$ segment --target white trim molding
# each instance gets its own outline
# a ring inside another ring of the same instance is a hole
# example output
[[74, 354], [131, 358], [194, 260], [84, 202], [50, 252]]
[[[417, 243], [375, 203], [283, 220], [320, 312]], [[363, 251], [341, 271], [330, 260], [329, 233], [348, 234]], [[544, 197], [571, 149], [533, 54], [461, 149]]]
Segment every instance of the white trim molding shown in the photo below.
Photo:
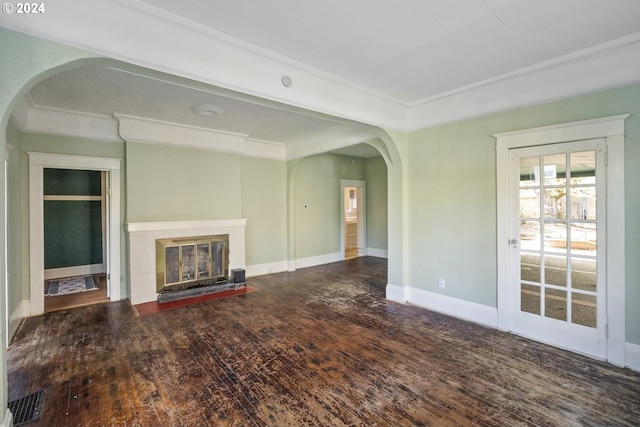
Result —
[[[638, 61], [640, 50], [640, 35], [636, 33], [535, 64], [421, 100], [400, 100], [251, 44], [141, 1], [92, 0], [92, 14], [102, 19], [86, 19], [84, 12], [74, 1], [60, 3], [36, 20], [27, 19], [17, 14], [3, 15], [3, 27], [88, 50], [102, 56], [290, 105], [385, 128], [408, 132], [491, 113], [578, 95], [604, 89], [638, 82]], [[284, 72], [300, 83], [286, 91], [279, 82]], [[157, 49], [157, 34], [171, 34], [171, 43], [164, 43], [162, 49]], [[207, 52], [207, 61], [202, 60], [203, 52]]]
[[236, 219], [202, 220], [180, 220], [166, 221], [144, 222], [137, 222], [127, 223], [125, 226], [126, 231], [130, 232], [159, 231], [181, 230], [190, 229], [222, 227], [246, 226], [247, 220], [246, 218], [238, 218]]
[[337, 253], [332, 253], [302, 258], [298, 258], [293, 262], [293, 266], [289, 266], [289, 271], [294, 271], [298, 269], [310, 267], [327, 264], [344, 260], [344, 252], [335, 252]]
[[44, 236], [43, 221], [44, 217], [43, 196], [43, 180], [44, 168], [60, 168], [107, 171], [109, 175], [110, 202], [109, 207], [109, 232], [107, 238], [109, 242], [109, 250], [106, 255], [109, 261], [108, 282], [109, 298], [113, 301], [121, 300], [121, 256], [120, 187], [120, 166], [121, 160], [116, 158], [97, 157], [31, 152], [27, 152], [29, 160], [29, 250], [30, 288], [30, 315], [35, 316], [44, 313]]
[[408, 299], [406, 295], [408, 287], [400, 286], [391, 284], [387, 284], [385, 292], [386, 294], [386, 299], [396, 302], [401, 303], [407, 303]]
[[2, 425], [0, 425], [0, 427], [13, 427], [13, 416], [10, 410], [8, 408], [6, 409], [5, 410], [5, 416]]
[[284, 261], [280, 261], [260, 264], [248, 265], [246, 266], [245, 271], [246, 277], [254, 277], [283, 272], [286, 272], [288, 269], [288, 263], [285, 259]]
[[496, 141], [497, 187], [497, 259], [499, 260], [497, 272], [498, 284], [497, 306], [498, 310], [498, 329], [510, 331], [509, 305], [510, 301], [510, 289], [509, 282], [510, 272], [509, 253], [510, 225], [509, 156], [509, 149], [599, 138], [606, 139], [608, 165], [606, 172], [606, 210], [607, 248], [606, 252], [607, 268], [606, 275], [607, 295], [606, 308], [608, 320], [607, 361], [617, 366], [625, 366], [626, 317], [625, 280], [625, 202], [624, 155], [624, 121], [631, 115], [624, 114], [614, 116], [495, 134]]
[[625, 353], [626, 353], [625, 357], [626, 363], [625, 361], [625, 366], [633, 370], [640, 372], [640, 345], [631, 343], [626, 343], [625, 348]]
[[28, 94], [18, 102], [11, 116], [13, 122], [22, 132], [85, 138], [102, 141], [123, 143], [118, 134], [118, 123], [112, 116], [95, 114], [48, 107], [36, 106]]
[[245, 155], [253, 157], [263, 157], [278, 160], [285, 160], [286, 156], [285, 144], [253, 139], [249, 140], [248, 135], [168, 122], [121, 114], [113, 114], [119, 123], [119, 133], [121, 138], [126, 141], [161, 144], [193, 148]]
[[30, 312], [30, 300], [22, 300], [18, 306], [10, 316], [9, 321], [8, 336], [7, 338], [10, 342], [17, 331], [23, 319], [29, 316]]
[[381, 249], [369, 247], [367, 247], [367, 255], [369, 256], [387, 259], [388, 257], [388, 250], [386, 249]]
[[497, 328], [497, 309], [495, 308], [440, 294], [408, 286], [407, 291], [408, 297], [407, 301], [412, 304], [437, 312], [490, 327]]
[[106, 268], [105, 264], [102, 263], [98, 264], [87, 265], [81, 266], [67, 267], [48, 269], [44, 269], [44, 279], [47, 280], [74, 276], [87, 275], [101, 274], [106, 272]]

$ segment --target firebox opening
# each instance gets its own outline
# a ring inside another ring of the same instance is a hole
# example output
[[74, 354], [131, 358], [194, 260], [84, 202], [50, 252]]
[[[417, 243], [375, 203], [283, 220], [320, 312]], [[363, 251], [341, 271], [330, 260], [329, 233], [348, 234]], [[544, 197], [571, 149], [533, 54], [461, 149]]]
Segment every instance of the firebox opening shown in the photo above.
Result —
[[160, 239], [156, 239], [156, 267], [157, 293], [163, 293], [177, 291], [193, 288], [227, 283], [229, 272], [229, 234], [216, 235]]

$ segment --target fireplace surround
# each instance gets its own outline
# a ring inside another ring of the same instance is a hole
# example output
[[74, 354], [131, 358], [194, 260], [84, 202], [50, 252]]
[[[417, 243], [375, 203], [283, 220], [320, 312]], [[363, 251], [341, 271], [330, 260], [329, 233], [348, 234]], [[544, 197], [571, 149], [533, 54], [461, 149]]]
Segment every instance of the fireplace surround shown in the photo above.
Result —
[[232, 219], [171, 221], [137, 222], [127, 223], [126, 228], [128, 236], [128, 252], [130, 296], [133, 305], [157, 300], [159, 295], [157, 284], [156, 265], [156, 241], [160, 239], [180, 239], [201, 236], [209, 236], [228, 235], [228, 267], [227, 274], [233, 270], [245, 268], [245, 236], [246, 218], [234, 218]]

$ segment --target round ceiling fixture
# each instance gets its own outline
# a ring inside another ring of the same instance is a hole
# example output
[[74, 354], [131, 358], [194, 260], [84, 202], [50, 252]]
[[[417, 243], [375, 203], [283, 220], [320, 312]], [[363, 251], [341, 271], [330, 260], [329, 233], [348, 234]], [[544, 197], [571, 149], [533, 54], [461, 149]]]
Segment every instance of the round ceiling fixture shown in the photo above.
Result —
[[220, 115], [226, 111], [221, 107], [210, 104], [197, 104], [192, 107], [193, 112], [199, 115], [207, 117], [212, 117]]
[[282, 77], [282, 84], [286, 87], [290, 87], [292, 84], [292, 80], [288, 75], [287, 77], [286, 75]]

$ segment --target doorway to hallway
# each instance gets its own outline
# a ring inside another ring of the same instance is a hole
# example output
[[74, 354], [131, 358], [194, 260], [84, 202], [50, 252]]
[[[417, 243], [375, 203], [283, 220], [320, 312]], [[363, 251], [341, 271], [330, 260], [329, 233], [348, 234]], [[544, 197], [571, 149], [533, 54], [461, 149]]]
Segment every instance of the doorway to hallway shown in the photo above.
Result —
[[365, 203], [366, 181], [356, 180], [341, 180], [342, 193], [342, 200], [341, 204], [342, 210], [342, 252], [345, 259], [366, 255], [366, 208]]

